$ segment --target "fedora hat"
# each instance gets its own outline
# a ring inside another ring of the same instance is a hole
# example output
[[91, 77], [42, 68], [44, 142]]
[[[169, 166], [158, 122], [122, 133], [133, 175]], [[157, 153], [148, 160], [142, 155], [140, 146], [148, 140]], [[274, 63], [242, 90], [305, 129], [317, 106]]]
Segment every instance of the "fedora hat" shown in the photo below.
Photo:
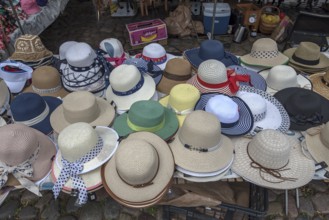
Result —
[[12, 117], [13, 123], [20, 123], [36, 129], [47, 135], [52, 133], [53, 129], [50, 123], [50, 116], [57, 107], [62, 104], [62, 100], [54, 97], [48, 96], [41, 96], [35, 93], [21, 93], [11, 102], [10, 106]]
[[312, 82], [313, 86], [313, 90], [324, 97], [329, 100], [329, 70], [328, 70], [325, 72], [319, 73], [310, 75], [310, 81]]
[[238, 82], [245, 82], [250, 83], [250, 75], [240, 75], [235, 73], [233, 69], [227, 69], [223, 63], [217, 60], [210, 59], [203, 62], [199, 65], [198, 72], [185, 83], [191, 84], [198, 88], [201, 93], [218, 92], [223, 93], [229, 95], [235, 95], [239, 88]]
[[52, 160], [56, 153], [56, 146], [47, 136], [37, 130], [22, 124], [11, 124], [0, 127], [0, 168], [3, 172], [0, 176], [0, 189], [7, 183], [9, 173], [13, 175], [23, 187], [40, 196], [39, 189], [33, 182], [41, 180], [50, 172]]
[[33, 92], [38, 94], [42, 96], [50, 96], [63, 98], [69, 93], [62, 87], [60, 74], [57, 69], [51, 66], [43, 66], [34, 70], [32, 76], [32, 84], [24, 89], [23, 92]]
[[178, 84], [182, 84], [192, 77], [192, 68], [189, 62], [182, 58], [177, 58], [170, 59], [167, 63], [163, 73], [163, 76], [160, 82], [157, 86], [157, 90], [162, 93], [167, 94], [169, 94], [171, 90], [174, 86]]
[[234, 96], [230, 97], [226, 95], [218, 93], [204, 93], [196, 104], [195, 106], [195, 110], [203, 110], [210, 113], [214, 114], [217, 118], [221, 124], [221, 133], [225, 135], [236, 136], [247, 134], [253, 127], [253, 116], [251, 111], [247, 104], [243, 100], [238, 97]]
[[114, 107], [110, 105], [107, 101], [101, 98], [95, 96], [91, 93], [86, 91], [81, 91], [77, 92], [73, 92], [69, 94], [62, 99], [63, 103], [54, 110], [50, 117], [50, 122], [55, 132], [60, 133], [63, 129], [71, 124], [78, 122], [84, 122], [88, 123], [93, 126], [109, 126], [112, 122], [115, 116], [115, 112]]
[[164, 47], [158, 43], [150, 43], [144, 47], [142, 53], [136, 55], [135, 58], [140, 58], [146, 61], [151, 61], [158, 66], [161, 70], [165, 69], [166, 63], [171, 59], [175, 57], [174, 55], [167, 53]]
[[280, 52], [279, 53], [278, 47], [276, 42], [270, 38], [260, 38], [254, 42], [250, 53], [242, 56], [241, 55], [240, 59], [243, 64], [254, 66], [271, 67], [278, 65], [284, 64], [288, 63], [289, 59], [288, 57]]
[[234, 55], [230, 53], [225, 51], [222, 42], [221, 42], [217, 40], [205, 40], [201, 43], [200, 47], [186, 50], [183, 53], [184, 58], [185, 58], [190, 62], [193, 67], [193, 68], [198, 69], [199, 65], [203, 62], [207, 60], [212, 59], [222, 62], [225, 66], [235, 65], [239, 65], [240, 63], [238, 58]]
[[7, 86], [5, 82], [0, 78], [0, 115], [1, 115], [5, 114], [7, 110], [9, 110], [10, 107], [11, 95]]
[[270, 69], [263, 70], [258, 73], [265, 79], [267, 84], [267, 88], [266, 91], [272, 95], [273, 95], [277, 92], [285, 88], [296, 87], [298, 87], [312, 90], [312, 84], [310, 80], [308, 78], [301, 74], [297, 74], [297, 72], [292, 67], [285, 65], [279, 65], [275, 66]]
[[79, 42], [73, 41], [67, 41], [63, 43], [62, 43], [59, 48], [59, 59], [62, 60], [66, 60], [66, 53], [69, 48], [73, 45]]
[[290, 122], [288, 113], [280, 102], [274, 97], [268, 93], [264, 91], [256, 89], [252, 87], [246, 86], [241, 86], [239, 91], [236, 96], [240, 98], [247, 104], [251, 111], [253, 115], [254, 120], [254, 124], [249, 134], [250, 135], [255, 135], [259, 130], [270, 129], [278, 130], [284, 133], [288, 131], [290, 126]]
[[124, 61], [130, 57], [129, 54], [124, 51], [122, 44], [118, 39], [114, 38], [108, 38], [101, 41], [99, 47], [101, 50], [105, 52], [103, 56], [112, 66], [116, 67], [122, 64], [123, 64]]
[[300, 145], [300, 142], [294, 138], [272, 129], [269, 129], [258, 132], [252, 139], [246, 138], [240, 138], [235, 143], [235, 159], [231, 170], [246, 180], [260, 186], [276, 189], [294, 189], [305, 185], [312, 180], [315, 170], [314, 162], [303, 155]]
[[132, 104], [137, 101], [142, 100], [149, 100], [154, 95], [155, 91], [155, 83], [151, 76], [147, 74], [143, 74], [139, 71], [137, 67], [133, 65], [122, 64], [114, 69], [111, 73], [109, 80], [110, 84], [106, 91], [106, 98], [108, 102], [114, 102], [118, 110], [129, 110]]
[[173, 110], [179, 122], [179, 127], [181, 127], [187, 115], [193, 111], [196, 104], [200, 97], [200, 93], [198, 89], [192, 85], [188, 84], [176, 84], [170, 91], [170, 95], [166, 96], [159, 100], [159, 103], [163, 105], [163, 106]]
[[121, 138], [128, 135], [131, 133], [139, 131], [146, 131], [154, 133], [159, 136], [164, 140], [168, 140], [175, 134], [178, 129], [179, 125], [178, 120], [174, 112], [169, 109], [164, 107], [156, 101], [152, 100], [143, 100], [139, 101], [136, 101], [131, 107], [128, 113], [124, 113], [116, 118], [113, 123], [113, 127], [118, 133]]
[[174, 170], [174, 159], [171, 151], [167, 143], [155, 134], [148, 132], [138, 132], [131, 134], [120, 142], [118, 149], [111, 160], [104, 165], [102, 171], [102, 177], [104, 186], [108, 193], [119, 203], [130, 206], [136, 205], [139, 207], [146, 207], [154, 204], [154, 200], [158, 201], [162, 197], [165, 195], [164, 190], [167, 192], [168, 187], [171, 183]]
[[320, 95], [313, 91], [307, 89], [299, 88], [288, 88], [278, 91], [274, 96], [284, 107], [289, 115], [290, 119], [290, 130], [304, 131], [309, 128], [314, 127], [320, 125], [329, 121], [329, 100]]
[[298, 46], [297, 48], [290, 48], [284, 51], [284, 53], [288, 58], [289, 56], [289, 63], [291, 63], [302, 68], [316, 68], [314, 69], [321, 68], [325, 68], [329, 67], [329, 58], [322, 53], [320, 51], [320, 47], [316, 44], [312, 42], [301, 42]]
[[221, 126], [219, 121], [215, 115], [204, 111], [197, 110], [187, 116], [182, 126], [174, 137], [173, 141], [169, 144], [174, 155], [176, 165], [184, 169], [194, 172], [204, 173], [215, 172], [224, 168], [229, 164], [233, 156], [233, 144], [229, 138], [221, 134]]
[[70, 125], [61, 131], [58, 137], [58, 144], [59, 150], [56, 156], [55, 160], [60, 170], [60, 174], [55, 178], [57, 179], [53, 188], [53, 191], [56, 199], [68, 179], [71, 178], [74, 186], [77, 186], [79, 193], [79, 203], [84, 203], [87, 199], [87, 190], [79, 174], [85, 174], [99, 167], [110, 159], [118, 147], [118, 140], [119, 138], [116, 132], [112, 129], [107, 127], [101, 126], [94, 128], [89, 124], [84, 122], [79, 122]]

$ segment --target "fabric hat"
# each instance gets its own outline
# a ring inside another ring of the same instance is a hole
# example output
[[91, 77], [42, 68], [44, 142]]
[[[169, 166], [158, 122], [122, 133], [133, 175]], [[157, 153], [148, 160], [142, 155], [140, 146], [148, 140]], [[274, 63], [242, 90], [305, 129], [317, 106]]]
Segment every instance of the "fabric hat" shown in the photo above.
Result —
[[267, 87], [266, 91], [272, 95], [274, 95], [276, 92], [285, 88], [294, 87], [299, 87], [312, 90], [312, 85], [311, 81], [301, 74], [297, 74], [297, 73], [292, 67], [285, 65], [278, 65], [271, 68], [272, 69], [267, 69], [260, 72], [258, 73], [266, 80], [267, 86]]
[[10, 90], [11, 93], [17, 93], [21, 92], [25, 85], [27, 80], [31, 79], [33, 70], [31, 67], [20, 62], [17, 62], [13, 60], [8, 60], [0, 63], [0, 78], [4, 79], [5, 82]]
[[313, 85], [313, 91], [314, 91], [321, 95], [327, 99], [329, 99], [329, 69], [327, 72], [321, 73], [313, 74], [309, 77]]
[[50, 123], [50, 116], [57, 107], [62, 104], [62, 100], [54, 97], [48, 96], [41, 96], [35, 93], [21, 93], [11, 102], [10, 106], [12, 117], [14, 123], [21, 123], [38, 130], [42, 132], [47, 135], [51, 133], [53, 129]]
[[236, 96], [240, 98], [247, 104], [251, 111], [253, 115], [254, 119], [254, 125], [249, 135], [255, 135], [259, 130], [270, 129], [278, 130], [284, 133], [288, 131], [290, 126], [290, 122], [288, 113], [280, 102], [274, 97], [268, 93], [264, 91], [256, 89], [252, 87], [246, 86], [241, 86], [239, 91]]
[[301, 88], [288, 88], [278, 91], [274, 96], [284, 107], [288, 113], [290, 118], [290, 130], [304, 131], [309, 128], [314, 127], [320, 125], [329, 121], [329, 100], [320, 95], [313, 91]]
[[169, 109], [164, 107], [156, 101], [150, 100], [143, 100], [139, 101], [136, 101], [131, 107], [128, 113], [125, 113], [117, 117], [114, 121], [113, 127], [118, 133], [120, 137], [126, 136], [131, 133], [139, 131], [146, 131], [154, 133], [159, 136], [164, 140], [168, 140], [177, 132], [179, 125], [178, 120], [174, 112]]
[[15, 52], [11, 55], [10, 59], [18, 61], [27, 62], [38, 62], [43, 59], [53, 57], [53, 53], [46, 48], [39, 37], [40, 36], [25, 34], [27, 35], [23, 35], [16, 39], [14, 47], [15, 47]]
[[325, 68], [329, 67], [329, 58], [322, 53], [320, 51], [320, 47], [316, 44], [312, 42], [301, 42], [298, 46], [297, 48], [291, 48], [284, 51], [284, 53], [288, 58], [289, 56], [289, 62], [297, 66], [309, 68]]
[[79, 42], [73, 41], [67, 41], [63, 43], [62, 43], [59, 48], [59, 59], [62, 60], [66, 60], [66, 53], [69, 48], [73, 45]]
[[199, 65], [203, 62], [210, 59], [214, 59], [218, 61], [220, 61], [226, 66], [235, 65], [239, 65], [240, 63], [238, 58], [234, 55], [230, 53], [225, 51], [222, 42], [221, 42], [217, 40], [206, 40], [201, 43], [200, 47], [187, 50], [184, 51], [183, 55], [191, 64], [195, 69], [198, 69]]
[[247, 65], [256, 66], [268, 67], [272, 67], [274, 66], [288, 63], [289, 59], [288, 57], [280, 52], [279, 53], [278, 47], [276, 42], [270, 38], [260, 38], [254, 42], [250, 53], [240, 57], [241, 62]]
[[305, 185], [312, 180], [315, 170], [314, 162], [303, 155], [299, 141], [278, 131], [269, 129], [257, 133], [252, 139], [242, 138], [235, 143], [235, 159], [233, 163], [232, 170], [246, 180], [260, 186], [276, 189], [294, 189]]
[[225, 135], [237, 136], [247, 134], [253, 127], [253, 115], [247, 104], [243, 100], [238, 97], [230, 97], [226, 95], [218, 93], [206, 93], [201, 95], [201, 97], [197, 103], [196, 102], [195, 110], [203, 110], [210, 113], [214, 114], [217, 118], [221, 124], [221, 133]]
[[108, 38], [101, 41], [99, 47], [102, 51], [106, 52], [106, 54], [104, 54], [105, 59], [113, 66], [116, 67], [122, 64], [124, 61], [130, 57], [129, 54], [124, 51], [122, 44], [118, 39], [114, 38]]
[[32, 15], [37, 13], [41, 11], [41, 9], [38, 5], [36, 1], [37, 0], [20, 0], [21, 7], [24, 12], [28, 15]]
[[174, 170], [174, 159], [171, 151], [167, 143], [155, 134], [148, 132], [137, 132], [130, 135], [122, 141], [121, 141], [113, 159], [111, 160], [103, 166], [102, 173], [103, 183], [107, 191], [114, 199], [120, 203], [138, 203], [145, 207], [149, 206], [156, 197], [161, 194], [164, 196], [163, 190], [168, 188], [171, 182]]
[[176, 165], [193, 172], [208, 173], [217, 171], [222, 169], [228, 165], [232, 159], [233, 155], [233, 144], [229, 138], [221, 134], [221, 125], [215, 115], [204, 111], [197, 110], [187, 116], [182, 126], [174, 137], [173, 141], [169, 144], [174, 155]]
[[250, 75], [243, 75], [235, 74], [234, 70], [232, 69], [227, 70], [225, 66], [221, 61], [210, 59], [203, 62], [199, 65], [198, 72], [185, 83], [191, 84], [198, 88], [201, 93], [218, 92], [226, 94], [231, 96], [236, 94], [239, 88], [237, 84], [239, 82], [245, 82], [250, 83]]
[[112, 122], [115, 116], [115, 111], [113, 106], [105, 100], [101, 98], [95, 96], [91, 93], [86, 91], [81, 91], [77, 92], [73, 92], [64, 97], [62, 105], [58, 106], [50, 116], [50, 122], [55, 132], [60, 133], [63, 129], [71, 124], [78, 122], [84, 122], [88, 123], [93, 126], [109, 126]]
[[147, 74], [143, 74], [139, 71], [137, 67], [133, 65], [122, 64], [114, 69], [111, 73], [109, 80], [110, 84], [106, 91], [106, 97], [107, 101], [112, 102], [113, 100], [118, 110], [128, 110], [133, 103], [140, 100], [149, 100], [154, 95], [155, 91], [155, 83], [153, 79]]
[[167, 62], [171, 59], [175, 57], [174, 55], [167, 53], [164, 47], [158, 43], [152, 43], [147, 45], [143, 48], [143, 49], [142, 53], [135, 56], [136, 58], [140, 58], [146, 61], [151, 61], [155, 64], [162, 70], [164, 70]]
[[59, 149], [55, 160], [61, 170], [53, 189], [54, 194], [56, 198], [64, 185], [70, 177], [72, 179], [73, 183], [79, 191], [79, 203], [83, 203], [87, 201], [87, 190], [79, 174], [85, 174], [99, 167], [110, 159], [118, 147], [118, 140], [119, 138], [116, 132], [110, 128], [101, 126], [95, 129], [89, 124], [84, 122], [79, 122], [70, 125], [61, 131], [58, 137], [58, 145]]
[[188, 84], [176, 84], [170, 91], [170, 95], [166, 96], [159, 100], [159, 103], [163, 105], [163, 106], [173, 110], [174, 111], [179, 122], [179, 127], [181, 127], [187, 115], [193, 111], [196, 104], [200, 97], [200, 93], [198, 89], [192, 85]]
[[11, 95], [7, 86], [5, 82], [0, 78], [0, 115], [4, 114], [7, 110], [9, 110], [11, 98]]
[[0, 127], [0, 152], [1, 150], [0, 159], [0, 169], [4, 171], [0, 177], [0, 189], [7, 182], [8, 174], [12, 174], [19, 181], [21, 185], [37, 195], [41, 196], [38, 187], [33, 183], [42, 179], [48, 174], [51, 168], [52, 159], [56, 152], [56, 146], [47, 136], [37, 130], [22, 124], [11, 124]]
[[182, 84], [192, 77], [192, 68], [189, 62], [182, 58], [177, 58], [170, 59], [167, 63], [163, 73], [163, 76], [160, 82], [157, 86], [157, 90], [165, 94], [169, 94], [171, 90], [174, 86], [178, 84]]
[[57, 69], [51, 66], [43, 66], [34, 70], [32, 76], [32, 84], [26, 88], [25, 88], [23, 92], [33, 92], [38, 94], [42, 96], [50, 96], [63, 98], [69, 93], [62, 87], [60, 74]]

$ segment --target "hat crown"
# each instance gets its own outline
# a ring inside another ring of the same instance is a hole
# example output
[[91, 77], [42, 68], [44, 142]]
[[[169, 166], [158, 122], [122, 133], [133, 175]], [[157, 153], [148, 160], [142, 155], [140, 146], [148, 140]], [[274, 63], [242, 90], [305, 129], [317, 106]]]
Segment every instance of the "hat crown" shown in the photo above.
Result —
[[221, 123], [233, 123], [238, 121], [239, 119], [239, 113], [238, 104], [233, 101], [230, 97], [223, 95], [216, 95], [211, 98], [208, 101], [205, 107], [206, 111], [213, 114], [218, 118]]
[[[27, 35], [23, 35], [16, 40], [15, 43], [15, 52], [24, 53], [31, 53], [42, 52], [46, 49], [40, 38], [36, 35], [32, 35], [26, 34]], [[36, 5], [35, 1], [34, 2]]]
[[124, 52], [122, 44], [118, 39], [114, 38], [108, 38], [101, 41], [100, 46], [101, 49], [107, 52], [107, 54], [111, 57], [116, 57], [114, 58], [121, 57]]
[[61, 85], [61, 82], [60, 75], [57, 69], [51, 66], [41, 66], [34, 70], [32, 76], [32, 84], [35, 88], [40, 89], [50, 89], [55, 88]]
[[87, 123], [82, 122], [78, 122], [70, 125], [61, 131], [58, 137], [58, 146], [62, 154], [63, 158], [70, 162], [73, 162], [79, 159], [88, 153], [91, 149], [95, 147], [98, 141], [98, 133], [94, 130], [92, 126]]
[[313, 115], [321, 110], [322, 101], [321, 97], [317, 95], [317, 94], [310, 90], [305, 89], [301, 89], [301, 90], [291, 95], [288, 99], [288, 100], [284, 106], [290, 116], [302, 115], [308, 117], [313, 116]]
[[157, 43], [153, 43], [149, 44], [143, 48], [143, 53], [142, 51], [143, 56], [151, 58], [158, 58], [162, 57], [166, 55], [166, 51], [164, 47], [161, 45]]
[[223, 44], [220, 41], [216, 40], [206, 40], [201, 43], [199, 53], [199, 57], [203, 60], [213, 59], [218, 60], [222, 60], [224, 57], [225, 53]]
[[251, 51], [250, 56], [256, 58], [264, 58], [262, 59], [274, 58], [278, 56], [279, 54], [278, 48], [276, 42], [270, 38], [260, 38], [254, 42]]
[[279, 131], [270, 129], [269, 129], [258, 132], [253, 138], [250, 142], [248, 146], [248, 152], [252, 160], [256, 162], [265, 168], [278, 169], [283, 167], [288, 164], [291, 150], [291, 146], [286, 136]]
[[257, 94], [253, 93], [246, 93], [248, 92], [239, 94], [239, 97], [247, 104], [251, 111], [253, 115], [254, 119], [254, 121], [259, 121], [265, 117], [267, 108], [265, 99], [261, 96]]
[[125, 92], [130, 90], [136, 86], [141, 79], [142, 75], [136, 66], [132, 65], [125, 64], [121, 64], [121, 65], [117, 67], [111, 72], [109, 80], [110, 82], [111, 87], [115, 90], [121, 92]]
[[95, 59], [97, 56], [95, 52], [91, 47], [89, 44], [82, 42], [78, 42], [80, 43], [76, 43], [69, 47], [65, 55], [66, 55], [66, 59], [68, 63], [69, 64], [74, 67], [87, 67], [91, 65], [95, 62]]
[[196, 103], [199, 99], [200, 97], [200, 93], [198, 89], [192, 85], [188, 84], [178, 84], [171, 89], [168, 102], [169, 105], [176, 110], [181, 111], [189, 109], [194, 108]]
[[297, 82], [297, 74], [295, 70], [291, 67], [286, 65], [278, 65], [271, 68], [268, 74], [266, 81], [269, 87], [273, 89], [278, 91], [284, 89], [284, 88], [295, 87], [299, 87], [299, 86]]
[[124, 181], [130, 185], [135, 186], [150, 183], [157, 173], [159, 165], [159, 157], [157, 151], [154, 146], [153, 146], [145, 140], [137, 140], [132, 139], [128, 140], [125, 140], [121, 142], [119, 147], [115, 155], [115, 160], [117, 171], [119, 175]]
[[171, 74], [181, 76], [187, 76], [192, 74], [192, 67], [190, 63], [186, 60], [181, 58], [172, 58], [174, 59], [170, 59], [167, 63], [164, 71]]
[[304, 59], [304, 60], [315, 61], [320, 59], [320, 47], [316, 44], [312, 42], [301, 42], [299, 46], [296, 49], [294, 56]]
[[73, 45], [79, 42], [73, 41], [68, 41], [64, 42], [64, 43], [60, 45], [59, 50], [59, 56], [60, 60], [62, 60], [66, 59], [66, 53], [69, 48]]
[[198, 70], [198, 77], [203, 81], [207, 83], [214, 84], [218, 84], [223, 83], [228, 81], [227, 73], [225, 65], [221, 62], [217, 60], [211, 59], [209, 60], [204, 61], [199, 65]]

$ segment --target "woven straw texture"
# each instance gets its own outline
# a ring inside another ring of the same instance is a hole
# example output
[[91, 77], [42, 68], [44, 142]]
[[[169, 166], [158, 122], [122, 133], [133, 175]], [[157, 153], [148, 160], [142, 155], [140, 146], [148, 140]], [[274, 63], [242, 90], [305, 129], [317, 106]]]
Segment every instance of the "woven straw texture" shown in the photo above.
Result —
[[310, 79], [313, 85], [313, 91], [314, 91], [321, 95], [327, 99], [329, 99], [329, 86], [324, 83], [324, 82], [329, 83], [329, 71], [325, 72], [327, 73], [320, 73], [314, 74], [310, 76]]

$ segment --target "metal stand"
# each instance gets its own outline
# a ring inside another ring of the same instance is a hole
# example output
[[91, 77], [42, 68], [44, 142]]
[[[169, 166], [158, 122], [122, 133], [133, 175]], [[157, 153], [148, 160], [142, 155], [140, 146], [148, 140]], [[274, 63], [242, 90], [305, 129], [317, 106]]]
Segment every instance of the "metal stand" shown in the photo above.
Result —
[[213, 35], [214, 37], [214, 30], [215, 22], [215, 18], [217, 6], [217, 0], [214, 0], [213, 14], [212, 23], [211, 35], [211, 39], [214, 39]]

